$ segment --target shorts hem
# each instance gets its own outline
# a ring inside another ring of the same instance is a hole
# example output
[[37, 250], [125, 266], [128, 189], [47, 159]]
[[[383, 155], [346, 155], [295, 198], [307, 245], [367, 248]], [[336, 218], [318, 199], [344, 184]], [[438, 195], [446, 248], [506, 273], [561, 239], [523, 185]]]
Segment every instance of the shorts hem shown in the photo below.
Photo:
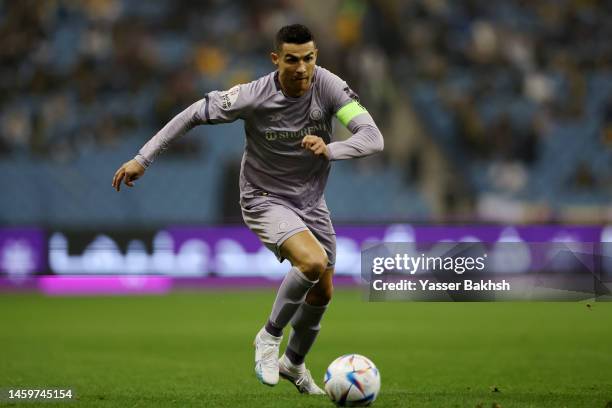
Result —
[[283, 243], [292, 236], [300, 232], [308, 230], [308, 226], [299, 226], [287, 232], [283, 235], [281, 237], [277, 242], [276, 245], [277, 248], [280, 256], [280, 248]]

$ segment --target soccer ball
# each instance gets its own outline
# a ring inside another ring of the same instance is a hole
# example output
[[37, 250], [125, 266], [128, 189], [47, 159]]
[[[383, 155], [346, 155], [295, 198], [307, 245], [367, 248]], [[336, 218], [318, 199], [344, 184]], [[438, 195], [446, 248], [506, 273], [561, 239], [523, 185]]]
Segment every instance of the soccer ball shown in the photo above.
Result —
[[357, 354], [348, 354], [338, 358], [331, 363], [326, 371], [324, 380], [325, 386], [325, 390], [330, 399], [338, 406], [346, 406], [353, 407], [368, 406], [372, 404], [378, 395], [380, 388], [380, 373], [372, 361], [365, 357]]

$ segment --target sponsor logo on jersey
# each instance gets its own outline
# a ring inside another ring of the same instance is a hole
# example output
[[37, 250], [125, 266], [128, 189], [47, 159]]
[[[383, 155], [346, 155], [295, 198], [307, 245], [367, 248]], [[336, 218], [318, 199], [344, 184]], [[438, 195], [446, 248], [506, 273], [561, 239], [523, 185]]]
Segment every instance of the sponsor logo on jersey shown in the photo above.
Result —
[[298, 131], [281, 131], [273, 130], [269, 129], [265, 131], [265, 136], [266, 140], [271, 141], [292, 140], [301, 139], [307, 135], [316, 135], [318, 131], [320, 136], [321, 133], [331, 133], [331, 128], [324, 122], [320, 122], [312, 126], [308, 126]]
[[277, 122], [282, 120], [282, 113], [276, 113], [268, 116], [268, 120], [272, 122]]
[[220, 93], [221, 105], [222, 109], [226, 110], [230, 108], [236, 101], [239, 95], [240, 91], [240, 85], [236, 85], [228, 90]]

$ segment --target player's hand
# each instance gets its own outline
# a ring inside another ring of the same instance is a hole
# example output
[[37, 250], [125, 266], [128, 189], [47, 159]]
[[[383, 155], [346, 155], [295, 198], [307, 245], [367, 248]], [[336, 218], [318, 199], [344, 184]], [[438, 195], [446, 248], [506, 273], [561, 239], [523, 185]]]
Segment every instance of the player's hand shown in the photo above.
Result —
[[122, 181], [124, 181], [125, 185], [131, 187], [135, 186], [133, 182], [141, 177], [145, 173], [145, 168], [140, 164], [136, 160], [132, 159], [121, 166], [116, 172], [113, 178], [112, 185], [119, 192]]
[[307, 135], [302, 139], [301, 146], [306, 149], [311, 151], [314, 155], [318, 156], [322, 155], [329, 160], [329, 153], [326, 144], [322, 138], [317, 136], [311, 135]]

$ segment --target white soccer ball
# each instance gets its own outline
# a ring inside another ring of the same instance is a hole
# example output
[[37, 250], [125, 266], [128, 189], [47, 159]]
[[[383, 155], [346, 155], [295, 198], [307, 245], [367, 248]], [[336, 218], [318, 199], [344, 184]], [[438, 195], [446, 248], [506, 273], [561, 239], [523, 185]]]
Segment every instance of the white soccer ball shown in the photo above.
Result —
[[377, 368], [372, 361], [362, 355], [354, 354], [348, 354], [338, 358], [331, 363], [326, 371], [324, 380], [326, 393], [329, 397], [336, 405], [352, 407], [368, 406], [372, 404], [378, 395], [380, 388], [380, 374]]

